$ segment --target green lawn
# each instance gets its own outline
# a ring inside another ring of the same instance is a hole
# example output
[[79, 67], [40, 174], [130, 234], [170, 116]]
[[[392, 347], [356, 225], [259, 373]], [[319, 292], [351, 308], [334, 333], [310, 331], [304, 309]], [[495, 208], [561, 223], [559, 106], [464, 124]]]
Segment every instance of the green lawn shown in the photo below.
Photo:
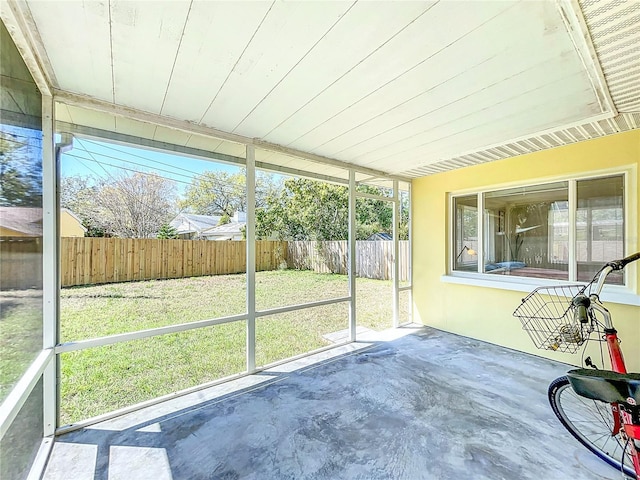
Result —
[[[246, 369], [246, 326], [244, 321], [221, 325], [63, 354], [61, 358], [61, 418], [63, 425], [179, 390], [241, 372]], [[245, 275], [224, 275], [70, 288], [63, 289], [61, 296], [61, 336], [63, 342], [245, 313]], [[348, 303], [341, 303], [258, 318], [256, 325], [256, 364], [264, 365], [330, 344], [322, 335], [348, 328]], [[280, 271], [258, 272], [256, 276], [256, 303], [259, 310], [349, 295], [346, 276], [314, 273], [307, 271], [284, 270]], [[391, 327], [391, 282], [358, 278], [357, 286], [358, 324], [376, 330]]]
[[0, 403], [4, 400], [15, 384], [42, 349], [42, 290], [10, 290], [12, 291], [0, 291]]

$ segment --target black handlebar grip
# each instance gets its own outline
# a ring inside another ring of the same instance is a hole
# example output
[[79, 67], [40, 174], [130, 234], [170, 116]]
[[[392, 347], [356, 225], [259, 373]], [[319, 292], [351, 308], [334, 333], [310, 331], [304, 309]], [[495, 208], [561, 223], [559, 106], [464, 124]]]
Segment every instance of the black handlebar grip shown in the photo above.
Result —
[[582, 323], [588, 323], [588, 310], [587, 310], [590, 305], [590, 300], [587, 296], [583, 295], [578, 295], [572, 300], [572, 304], [576, 309], [575, 313], [575, 317]]
[[577, 307], [577, 308], [575, 316], [579, 321], [581, 323], [588, 323], [587, 307], [581, 306]]
[[640, 252], [636, 253], [628, 256], [620, 260], [613, 261], [606, 264], [614, 270], [621, 270], [628, 264], [640, 259]]

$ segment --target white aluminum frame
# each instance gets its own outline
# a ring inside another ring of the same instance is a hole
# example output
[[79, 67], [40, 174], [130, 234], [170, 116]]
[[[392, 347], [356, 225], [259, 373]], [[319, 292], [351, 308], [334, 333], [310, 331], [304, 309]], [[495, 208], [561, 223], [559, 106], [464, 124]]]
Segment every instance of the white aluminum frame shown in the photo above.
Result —
[[412, 186], [409, 182], [407, 193], [408, 198], [409, 214], [408, 223], [409, 221], [408, 230], [409, 245], [408, 254], [408, 285], [398, 288], [398, 292], [407, 291], [409, 292], [408, 297], [408, 321], [405, 323], [401, 323], [401, 326], [404, 325], [413, 323], [413, 294], [412, 290], [413, 280], [413, 274], [412, 261], [413, 255], [411, 238], [412, 240]]
[[[42, 100], [43, 138], [43, 276], [43, 349], [52, 350], [58, 342], [59, 293], [59, 236], [58, 173], [54, 133], [55, 111], [53, 98], [43, 96]], [[44, 428], [44, 438], [54, 435], [58, 417], [58, 396], [56, 358], [51, 358], [45, 367], [43, 382]]]
[[[398, 253], [399, 255], [399, 225], [401, 216], [400, 212], [399, 183], [398, 179], [389, 177], [392, 181], [392, 197], [364, 192], [359, 192], [355, 189], [356, 185], [366, 183], [373, 178], [388, 178], [386, 177], [373, 177], [365, 181], [355, 182], [355, 172], [353, 186], [350, 182], [350, 201], [353, 193], [353, 207], [350, 203], [350, 222], [351, 220], [351, 212], [353, 208], [353, 236], [355, 239], [355, 218], [356, 206], [355, 199], [362, 198], [388, 202], [392, 204], [393, 213], [392, 226], [392, 235], [393, 239], [392, 254], [392, 317], [392, 324], [394, 328], [398, 328], [401, 324], [399, 318], [399, 291], [411, 290], [412, 286], [411, 280], [408, 286], [400, 287]], [[350, 280], [350, 291], [355, 300], [356, 285], [355, 272], [355, 257], [356, 241], [351, 242], [351, 223], [350, 228], [349, 246], [353, 248], [353, 253], [350, 252], [350, 258], [353, 258], [353, 265], [350, 264], [350, 273], [353, 269], [353, 287], [351, 287], [351, 277]], [[355, 330], [356, 326], [354, 321], [353, 327], [354, 331], [353, 336], [355, 342]], [[409, 228], [411, 228], [411, 217], [409, 220]], [[409, 196], [409, 203], [411, 206], [411, 199]], [[408, 238], [411, 239], [411, 231]], [[355, 319], [355, 307], [353, 315]]]
[[53, 436], [57, 413], [56, 373], [55, 356], [53, 348], [56, 341], [56, 328], [58, 301], [57, 278], [58, 274], [57, 247], [57, 227], [58, 221], [56, 172], [54, 138], [54, 105], [50, 79], [39, 60], [38, 43], [31, 33], [26, 20], [14, 2], [0, 2], [0, 17], [10, 33], [41, 95], [42, 134], [43, 248], [43, 274], [42, 349], [26, 370], [0, 406], [0, 439], [5, 435], [38, 382], [43, 379], [43, 437], [39, 451], [31, 466], [29, 478], [39, 478], [53, 443]]
[[399, 251], [399, 234], [400, 208], [399, 193], [398, 188], [399, 184], [397, 180], [393, 180], [393, 226], [392, 230], [393, 240], [393, 289], [392, 293], [393, 311], [393, 325], [396, 329], [400, 325], [399, 316], [399, 263], [398, 259]]
[[[168, 334], [239, 321], [246, 321], [247, 351], [247, 367], [244, 373], [234, 375], [202, 385], [195, 386], [178, 392], [134, 405], [68, 426], [59, 427], [55, 430], [55, 434], [60, 434], [157, 403], [166, 399], [185, 394], [231, 379], [261, 371], [272, 366], [338, 346], [343, 343], [332, 345], [264, 366], [257, 366], [255, 356], [256, 320], [262, 317], [304, 309], [344, 302], [349, 302], [349, 340], [344, 343], [356, 342], [356, 331], [355, 240], [356, 197], [362, 197], [394, 203], [394, 219], [399, 217], [396, 210], [399, 205], [397, 190], [398, 180], [393, 180], [396, 192], [393, 198], [379, 195], [357, 192], [355, 174], [360, 169], [348, 168], [349, 180], [349, 296], [316, 301], [264, 310], [257, 310], [255, 298], [255, 184], [256, 168], [278, 171], [282, 173], [294, 174], [338, 184], [344, 184], [344, 180], [310, 172], [284, 171], [279, 167], [255, 161], [255, 146], [249, 143], [246, 147], [247, 197], [247, 271], [246, 313], [242, 314], [171, 325], [95, 338], [56, 344], [54, 350], [57, 358], [64, 353]], [[245, 159], [170, 144], [171, 153], [202, 159], [242, 165]], [[112, 141], [108, 132], [93, 128], [73, 125], [60, 122], [65, 131], [84, 138], [92, 138]], [[114, 132], [115, 142], [125, 145], [133, 144], [159, 151], [164, 151], [165, 144], [154, 140], [142, 139]], [[410, 290], [411, 286], [399, 287], [398, 282], [394, 282], [394, 326], [398, 326], [398, 304], [399, 290]], [[396, 257], [397, 245], [394, 244], [394, 268], [397, 267]], [[397, 226], [393, 235], [397, 238]], [[398, 274], [394, 272], [394, 277], [398, 279]]]
[[44, 422], [43, 427], [44, 437], [52, 436], [55, 423], [56, 408], [54, 354], [53, 346], [55, 342], [55, 320], [57, 316], [57, 242], [53, 233], [57, 231], [57, 208], [56, 203], [55, 160], [53, 140], [53, 101], [51, 96], [42, 95], [42, 129], [43, 141], [42, 145], [43, 191], [43, 300], [42, 323], [43, 333], [41, 350], [24, 372], [0, 406], [0, 439], [5, 435], [39, 381], [43, 379], [43, 406]]
[[356, 188], [355, 171], [349, 170], [349, 215], [348, 238], [348, 258], [349, 264], [348, 275], [350, 303], [349, 318], [349, 337], [352, 342], [356, 341], [357, 315], [356, 274]]
[[255, 284], [256, 274], [255, 263], [256, 259], [255, 248], [255, 182], [256, 178], [255, 165], [255, 147], [252, 145], [246, 145], [246, 186], [247, 208], [246, 235], [246, 265], [247, 299], [246, 303], [247, 319], [247, 338], [246, 343], [247, 365], [247, 372], [252, 373], [256, 371], [256, 362], [255, 358], [256, 348], [256, 307]]
[[43, 373], [54, 357], [53, 349], [43, 349], [26, 370], [11, 391], [7, 396], [0, 407], [0, 439], [4, 436], [38, 382], [42, 377]]
[[[6, 433], [39, 380], [43, 379], [44, 436], [40, 450], [33, 463], [29, 478], [40, 478], [54, 442], [54, 435], [94, 423], [95, 419], [62, 429], [57, 428], [59, 409], [59, 360], [62, 353], [237, 321], [247, 321], [247, 372], [239, 374], [135, 405], [101, 416], [99, 420], [109, 418], [200, 389], [302, 357], [356, 341], [355, 234], [356, 172], [394, 181], [394, 198], [361, 193], [362, 197], [394, 202], [394, 325], [398, 325], [397, 316], [398, 291], [411, 290], [411, 285], [399, 288], [397, 260], [398, 180], [411, 185], [411, 179], [360, 166], [356, 166], [337, 160], [175, 119], [116, 105], [54, 88], [40, 59], [44, 58], [38, 42], [31, 34], [27, 21], [14, 1], [0, 3], [0, 18], [10, 29], [13, 38], [42, 96], [43, 176], [43, 348], [19, 380], [0, 407], [0, 438]], [[237, 164], [247, 164], [247, 310], [246, 314], [175, 325], [60, 344], [58, 328], [59, 320], [59, 210], [57, 189], [59, 169], [54, 138], [56, 101], [69, 105], [95, 110], [156, 125], [245, 145], [247, 154], [246, 161], [232, 156], [197, 150], [111, 132], [103, 133], [98, 129], [76, 125], [60, 124], [65, 132], [91, 138], [107, 138], [116, 143], [133, 143], [158, 150], [169, 151], [183, 155]], [[349, 296], [260, 311], [255, 309], [255, 172], [257, 168], [349, 186]], [[258, 368], [255, 364], [255, 322], [258, 317], [349, 301], [349, 341], [325, 347]], [[348, 174], [348, 180], [286, 167], [255, 161], [256, 147], [327, 165], [343, 168]]]
[[[124, 146], [136, 146], [153, 151], [164, 153], [170, 152], [178, 155], [201, 160], [207, 160], [245, 167], [246, 163], [246, 158], [186, 146], [173, 144], [153, 139], [144, 138], [127, 134], [109, 131], [97, 128], [60, 121], [56, 121], [55, 126], [58, 132], [65, 132], [78, 138], [90, 140], [105, 141]], [[290, 167], [271, 164], [267, 162], [254, 161], [257, 169], [289, 175], [309, 178], [339, 184], [348, 185], [348, 180], [318, 173], [305, 171]]]
[[[46, 100], [50, 114], [50, 145], [45, 141], [46, 149], [45, 158], [49, 159], [43, 167], [46, 180], [45, 193], [46, 210], [45, 229], [47, 233], [45, 269], [46, 275], [45, 283], [47, 312], [43, 344], [46, 348], [31, 366], [0, 412], [1, 425], [6, 431], [35, 385], [44, 374], [44, 387], [45, 431], [48, 436], [62, 433], [153, 404], [235, 378], [257, 372], [272, 366], [336, 347], [356, 340], [355, 237], [355, 214], [356, 196], [394, 202], [394, 279], [398, 279], [396, 256], [397, 252], [397, 232], [398, 208], [397, 179], [394, 184], [394, 198], [367, 194], [358, 194], [355, 189], [355, 169], [349, 169], [349, 228], [349, 262], [350, 266], [349, 279], [350, 292], [348, 296], [259, 311], [255, 310], [255, 240], [255, 230], [248, 225], [247, 232], [247, 314], [238, 315], [162, 327], [61, 344], [57, 343], [58, 304], [59, 300], [58, 243], [57, 170], [55, 150], [53, 143], [53, 100], [49, 96]], [[128, 341], [222, 324], [236, 321], [247, 321], [247, 371], [243, 374], [238, 374], [122, 409], [76, 424], [72, 427], [56, 428], [58, 413], [58, 357], [63, 353]], [[258, 368], [255, 364], [255, 320], [260, 317], [332, 304], [349, 301], [349, 341], [325, 347]], [[248, 224], [255, 222], [255, 189], [250, 186], [255, 184], [255, 147], [247, 145], [247, 176]], [[398, 291], [411, 290], [411, 286], [399, 287], [398, 281], [394, 281], [394, 326], [398, 325]], [[43, 446], [48, 452], [53, 444], [50, 439], [44, 439]], [[42, 466], [44, 462], [36, 462]]]

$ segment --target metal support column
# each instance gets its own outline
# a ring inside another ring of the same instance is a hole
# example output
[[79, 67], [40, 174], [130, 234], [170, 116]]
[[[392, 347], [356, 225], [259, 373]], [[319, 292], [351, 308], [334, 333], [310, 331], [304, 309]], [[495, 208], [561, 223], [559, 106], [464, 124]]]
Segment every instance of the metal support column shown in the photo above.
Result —
[[577, 230], [576, 226], [577, 222], [577, 182], [574, 180], [570, 180], [568, 186], [568, 205], [569, 203], [568, 219], [568, 281], [577, 281], [577, 247], [576, 249]]
[[413, 245], [412, 241], [413, 221], [413, 199], [412, 184], [409, 184], [408, 191], [408, 207], [409, 211], [408, 220], [408, 243], [409, 241], [408, 250], [408, 267], [409, 293], [408, 306], [409, 322], [413, 324]]
[[348, 258], [349, 262], [348, 275], [350, 303], [349, 314], [349, 335], [350, 341], [356, 341], [356, 193], [355, 170], [349, 170], [349, 193], [348, 200], [349, 204], [348, 233], [348, 248], [349, 254]]
[[[54, 105], [53, 98], [49, 96], [42, 96], [42, 144], [43, 206], [43, 337], [43, 350], [53, 349], [58, 341], [59, 299], [59, 241], [58, 196], [57, 192], [58, 176], [53, 130], [54, 114]], [[57, 377], [55, 357], [51, 356], [44, 370], [43, 377], [44, 438], [54, 435], [57, 422]]]
[[247, 370], [250, 374], [256, 371], [256, 361], [255, 357], [256, 345], [256, 314], [255, 291], [255, 278], [256, 274], [255, 265], [256, 261], [255, 244], [255, 147], [252, 145], [246, 145], [246, 197], [247, 201], [246, 224], [246, 271], [247, 293], [246, 299], [247, 321], [247, 337], [246, 341], [247, 355]]
[[392, 298], [393, 304], [393, 325], [395, 329], [400, 326], [399, 313], [399, 239], [400, 205], [398, 188], [400, 184], [396, 179], [393, 182], [393, 227], [392, 231], [393, 239], [393, 294]]

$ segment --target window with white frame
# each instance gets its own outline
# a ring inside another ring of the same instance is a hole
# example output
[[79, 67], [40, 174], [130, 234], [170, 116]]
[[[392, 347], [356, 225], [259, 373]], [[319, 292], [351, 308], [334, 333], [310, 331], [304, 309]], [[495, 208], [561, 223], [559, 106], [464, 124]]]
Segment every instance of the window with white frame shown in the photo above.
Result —
[[[454, 196], [452, 200], [452, 244], [450, 253], [453, 271], [481, 273], [493, 275], [544, 278], [574, 281], [588, 281], [605, 262], [624, 256], [624, 173], [593, 178], [576, 179]], [[609, 275], [608, 283], [623, 284], [623, 275]]]

